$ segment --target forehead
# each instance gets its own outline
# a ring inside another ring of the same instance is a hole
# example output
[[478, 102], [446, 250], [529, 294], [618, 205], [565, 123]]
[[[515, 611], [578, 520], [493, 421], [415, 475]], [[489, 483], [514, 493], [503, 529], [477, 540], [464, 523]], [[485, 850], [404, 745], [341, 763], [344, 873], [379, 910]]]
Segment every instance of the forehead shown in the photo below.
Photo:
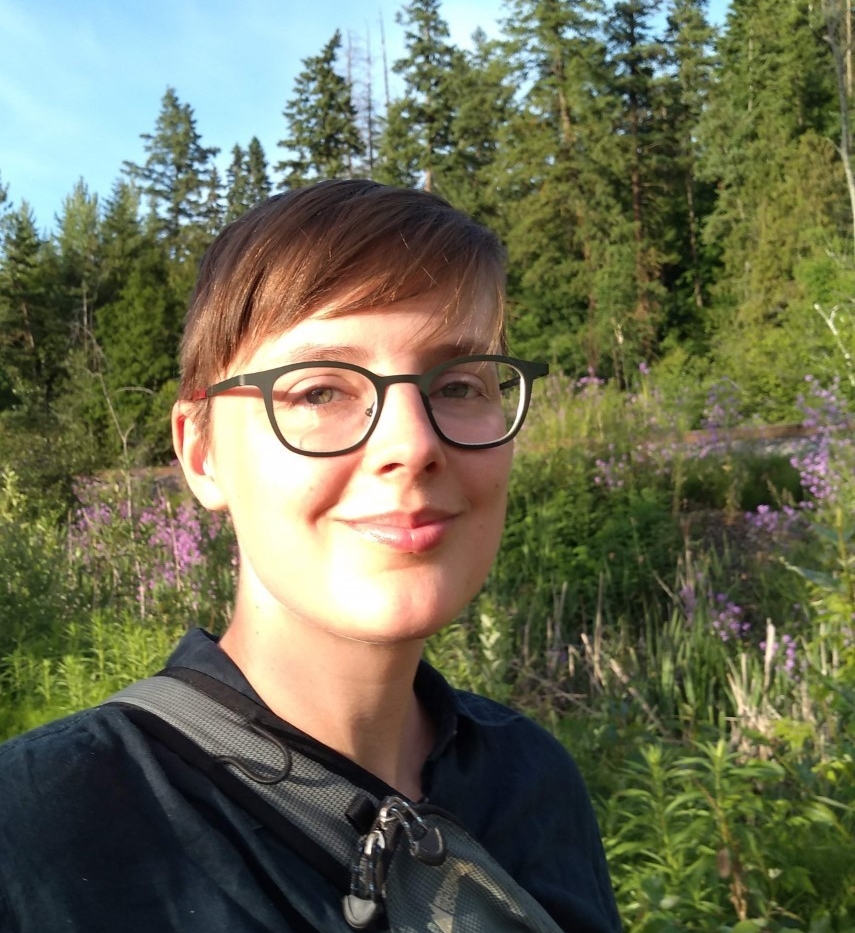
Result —
[[321, 308], [288, 328], [244, 343], [228, 370], [233, 374], [242, 370], [268, 368], [292, 362], [325, 359], [367, 363], [381, 361], [386, 357], [395, 356], [442, 360], [454, 356], [499, 351], [502, 345], [502, 311], [493, 295], [476, 296], [464, 304], [451, 301], [447, 295], [428, 294], [379, 307], [343, 312], [334, 307]]

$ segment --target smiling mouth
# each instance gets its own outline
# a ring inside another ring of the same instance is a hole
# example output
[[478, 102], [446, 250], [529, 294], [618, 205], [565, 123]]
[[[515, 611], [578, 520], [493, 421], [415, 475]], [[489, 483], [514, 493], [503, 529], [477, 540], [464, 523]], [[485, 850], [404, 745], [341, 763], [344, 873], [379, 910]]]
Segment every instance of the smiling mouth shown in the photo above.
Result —
[[410, 515], [400, 514], [379, 515], [344, 521], [345, 525], [371, 542], [400, 551], [411, 553], [423, 553], [438, 547], [445, 537], [454, 517], [452, 514], [441, 512], [429, 512]]

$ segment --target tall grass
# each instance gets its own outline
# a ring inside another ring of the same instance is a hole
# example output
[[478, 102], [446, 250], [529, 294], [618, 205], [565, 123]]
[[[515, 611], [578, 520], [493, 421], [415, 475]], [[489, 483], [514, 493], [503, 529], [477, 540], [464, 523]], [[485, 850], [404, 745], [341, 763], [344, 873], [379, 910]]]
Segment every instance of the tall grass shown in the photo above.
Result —
[[77, 487], [79, 506], [68, 516], [47, 512], [33, 517], [33, 507], [21, 494], [16, 476], [8, 470], [0, 475], [0, 686], [3, 700], [0, 710], [0, 736], [11, 735], [100, 700], [130, 681], [156, 671], [183, 630], [201, 624], [218, 631], [227, 618], [233, 585], [233, 539], [228, 525], [217, 517], [201, 513], [184, 497], [129, 478], [83, 482]]

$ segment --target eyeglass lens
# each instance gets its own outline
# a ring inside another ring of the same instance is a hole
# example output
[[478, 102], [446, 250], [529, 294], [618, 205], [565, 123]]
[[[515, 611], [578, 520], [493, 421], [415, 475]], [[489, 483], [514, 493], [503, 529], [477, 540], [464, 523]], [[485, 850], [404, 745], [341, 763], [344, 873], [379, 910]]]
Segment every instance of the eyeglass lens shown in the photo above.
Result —
[[[289, 370], [275, 381], [272, 393], [273, 412], [280, 434], [292, 447], [310, 452], [327, 453], [347, 449], [360, 443], [370, 430], [378, 414], [377, 390], [371, 380], [361, 373], [332, 365]], [[503, 439], [514, 429], [522, 410], [524, 378], [522, 372], [509, 363], [492, 361], [451, 360], [449, 365], [431, 371], [429, 384], [421, 386], [428, 399], [431, 415], [440, 433], [449, 441], [463, 445], [489, 444]]]

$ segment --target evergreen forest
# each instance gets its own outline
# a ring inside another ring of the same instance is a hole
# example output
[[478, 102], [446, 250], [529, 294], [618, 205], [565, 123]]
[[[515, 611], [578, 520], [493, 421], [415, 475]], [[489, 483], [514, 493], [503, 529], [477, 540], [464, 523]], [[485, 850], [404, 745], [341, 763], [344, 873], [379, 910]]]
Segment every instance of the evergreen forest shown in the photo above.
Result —
[[855, 152], [855, 45], [852, 0], [732, 0], [724, 24], [710, 25], [706, 0], [506, 0], [497, 36], [476, 33], [467, 49], [453, 45], [439, 0], [409, 0], [396, 15], [405, 37], [403, 56], [388, 64], [336, 29], [284, 92], [280, 143], [267, 153], [257, 138], [237, 140], [228, 154], [206, 144], [191, 103], [167, 86], [154, 127], [140, 127], [145, 158], [118, 166], [114, 188], [102, 198], [81, 179], [58, 208], [53, 231], [41, 233], [26, 199], [14, 204], [0, 187], [0, 739], [91, 703], [158, 666], [181, 630], [194, 623], [222, 631], [233, 591], [234, 543], [227, 521], [200, 511], [174, 480], [169, 426], [182, 322], [199, 259], [219, 228], [271, 193], [331, 177], [362, 177], [435, 191], [497, 231], [507, 248], [511, 351], [552, 365], [518, 441], [505, 539], [494, 571], [471, 610], [428, 644], [428, 656], [456, 683], [527, 709], [572, 749], [595, 799], [626, 933], [855, 933]]
[[855, 245], [855, 205], [850, 118], [854, 89], [850, 4], [845, 0], [735, 0], [722, 30], [709, 26], [703, 0], [508, 0], [500, 39], [474, 35], [472, 50], [453, 47], [438, 0], [414, 0], [397, 14], [405, 36], [404, 56], [390, 64], [400, 95], [389, 98], [389, 76], [362, 48], [346, 47], [338, 30], [318, 54], [307, 57], [283, 106], [282, 138], [276, 153], [265, 153], [257, 138], [237, 141], [226, 159], [206, 144], [191, 105], [167, 87], [154, 128], [142, 128], [144, 164], [124, 163], [108, 197], [98, 198], [82, 178], [57, 209], [56, 232], [41, 236], [26, 201], [3, 204], [0, 264], [0, 438], [6, 455], [26, 479], [57, 489], [64, 475], [98, 470], [128, 457], [133, 464], [164, 462], [170, 455], [165, 419], [175, 388], [175, 349], [198, 258], [218, 228], [270, 192], [332, 176], [361, 176], [434, 190], [498, 231], [509, 250], [513, 352], [550, 361], [567, 375], [595, 375], [627, 387], [640, 366], [657, 368], [694, 385], [738, 374], [745, 416], [763, 422], [791, 420], [802, 376], [844, 377], [849, 393], [855, 380], [850, 302]]

